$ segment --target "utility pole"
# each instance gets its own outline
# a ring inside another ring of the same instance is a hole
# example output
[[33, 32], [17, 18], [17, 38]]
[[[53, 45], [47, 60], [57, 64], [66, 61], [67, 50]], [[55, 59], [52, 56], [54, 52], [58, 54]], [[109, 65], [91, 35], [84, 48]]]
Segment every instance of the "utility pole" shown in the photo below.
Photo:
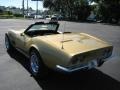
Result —
[[36, 1], [36, 17], [37, 19], [38, 11], [38, 1], [44, 1], [42, 0], [33, 0], [31, 1]]
[[38, 11], [38, 0], [36, 2], [36, 17], [37, 19]]
[[24, 11], [24, 0], [22, 2], [22, 6], [23, 16], [25, 14]]
[[28, 4], [28, 0], [27, 1], [27, 17], [29, 12], [28, 9], [29, 9]]

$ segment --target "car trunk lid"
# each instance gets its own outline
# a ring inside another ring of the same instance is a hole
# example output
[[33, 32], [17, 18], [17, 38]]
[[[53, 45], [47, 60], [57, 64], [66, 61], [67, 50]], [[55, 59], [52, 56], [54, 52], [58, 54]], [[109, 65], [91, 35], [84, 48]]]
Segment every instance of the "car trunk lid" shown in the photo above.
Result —
[[109, 45], [109, 44], [101, 40], [87, 34], [83, 33], [77, 33], [79, 34], [75, 33], [70, 33], [72, 34], [68, 33], [70, 34], [59, 35], [61, 34], [55, 35], [48, 35], [41, 40], [44, 40], [45, 42], [49, 42], [48, 43], [53, 45], [54, 46], [55, 46], [60, 49], [67, 53], [71, 54], [69, 55], [74, 55], [86, 52], [93, 50], [95, 50], [101, 48], [108, 47]]

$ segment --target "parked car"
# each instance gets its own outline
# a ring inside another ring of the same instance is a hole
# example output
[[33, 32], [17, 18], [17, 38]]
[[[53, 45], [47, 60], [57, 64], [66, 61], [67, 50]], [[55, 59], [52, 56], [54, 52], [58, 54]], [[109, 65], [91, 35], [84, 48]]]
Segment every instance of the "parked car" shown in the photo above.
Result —
[[56, 17], [51, 17], [50, 23], [51, 22], [58, 22], [58, 18]]
[[[98, 66], [101, 66], [105, 61], [110, 60], [106, 58], [108, 58], [112, 55], [113, 47], [113, 46], [104, 41], [101, 40], [95, 37], [85, 33], [80, 33], [62, 32], [58, 31], [59, 25], [59, 23], [57, 22], [51, 22], [47, 23], [41, 22], [36, 22], [28, 27], [27, 29], [21, 30], [12, 30], [8, 31], [5, 35], [5, 42], [6, 48], [8, 51], [12, 51], [14, 49], [19, 51], [29, 58], [30, 65], [30, 69], [34, 77], [42, 77], [44, 76], [47, 69], [45, 68], [49, 68], [56, 71], [62, 72], [71, 73], [75, 71], [79, 71], [85, 69], [85, 70], [88, 69], [94, 68]], [[64, 33], [64, 37], [62, 36]]]
[[25, 15], [25, 18], [29, 18], [34, 19], [34, 14], [29, 14], [31, 15]]
[[45, 18], [41, 15], [34, 15], [34, 18], [37, 19], [43, 19]]
[[47, 20], [51, 20], [51, 16], [50, 15], [46, 15], [45, 18]]
[[64, 19], [62, 15], [52, 15], [51, 20], [58, 20], [56, 21], [60, 20], [63, 20]]

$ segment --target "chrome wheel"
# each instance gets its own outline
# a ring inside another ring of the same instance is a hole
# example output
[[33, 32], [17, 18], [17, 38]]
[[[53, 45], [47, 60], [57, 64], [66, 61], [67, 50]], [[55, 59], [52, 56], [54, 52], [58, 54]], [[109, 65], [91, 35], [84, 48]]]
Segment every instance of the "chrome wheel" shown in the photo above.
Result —
[[38, 62], [39, 59], [35, 52], [32, 52], [31, 55], [30, 59], [30, 63], [33, 74], [37, 74], [39, 71], [39, 60]]
[[10, 44], [9, 40], [7, 36], [5, 36], [5, 45], [7, 50], [11, 49], [10, 48]]
[[34, 49], [30, 51], [30, 59], [29, 57], [30, 61], [30, 67], [31, 73], [34, 77], [38, 78], [42, 78], [41, 79], [45, 77], [48, 72], [48, 69], [47, 69], [42, 61], [42, 59], [38, 51]]

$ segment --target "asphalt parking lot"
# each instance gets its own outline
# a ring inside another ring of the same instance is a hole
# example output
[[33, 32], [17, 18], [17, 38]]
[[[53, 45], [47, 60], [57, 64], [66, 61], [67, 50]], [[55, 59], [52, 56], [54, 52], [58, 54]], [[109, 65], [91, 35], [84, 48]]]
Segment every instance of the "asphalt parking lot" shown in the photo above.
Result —
[[28, 20], [10, 19], [0, 19], [0, 90], [92, 90], [120, 90], [120, 26], [114, 25], [103, 24], [97, 23], [84, 23], [72, 22], [68, 22], [60, 21], [60, 26], [59, 30], [62, 31], [64, 30], [64, 26], [66, 28], [65, 31], [80, 32], [84, 32], [90, 34], [108, 42], [114, 46], [113, 54], [111, 58], [108, 59], [110, 60], [106, 62], [102, 67], [90, 70], [91, 71], [83, 72], [77, 72], [73, 74], [67, 75], [63, 75], [55, 72], [51, 73], [45, 78], [43, 80], [34, 78], [35, 77], [31, 77], [31, 75], [29, 72], [29, 67], [27, 61], [27, 59], [20, 53], [16, 51], [17, 52], [11, 52], [13, 53], [6, 52], [4, 44], [4, 35], [8, 30], [15, 29], [22, 29], [28, 27], [30, 24], [41, 20]]

